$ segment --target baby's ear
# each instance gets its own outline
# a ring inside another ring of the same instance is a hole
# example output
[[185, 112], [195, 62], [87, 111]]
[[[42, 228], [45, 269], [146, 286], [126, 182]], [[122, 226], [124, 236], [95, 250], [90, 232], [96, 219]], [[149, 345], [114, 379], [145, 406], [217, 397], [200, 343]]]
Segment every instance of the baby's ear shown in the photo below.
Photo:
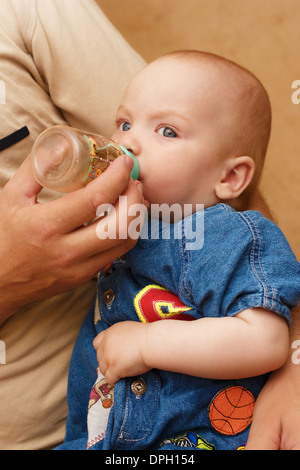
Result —
[[229, 200], [238, 198], [249, 185], [253, 178], [255, 170], [255, 165], [254, 161], [251, 157], [247, 156], [240, 156], [228, 160], [225, 165], [223, 173], [220, 179], [215, 188], [215, 192], [218, 199], [223, 200]]

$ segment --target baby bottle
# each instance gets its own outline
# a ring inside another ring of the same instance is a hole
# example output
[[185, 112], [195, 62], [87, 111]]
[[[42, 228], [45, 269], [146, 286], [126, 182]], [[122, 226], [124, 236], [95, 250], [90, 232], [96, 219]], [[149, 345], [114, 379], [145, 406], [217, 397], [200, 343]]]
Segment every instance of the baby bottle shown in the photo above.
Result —
[[131, 176], [134, 180], [139, 178], [139, 168], [138, 163], [134, 155], [122, 146], [103, 136], [83, 131], [62, 125], [58, 125], [47, 129], [39, 135], [34, 144], [31, 154], [32, 167], [35, 178], [43, 187], [60, 192], [68, 192], [82, 188], [106, 170], [111, 163], [119, 156], [124, 153], [131, 156], [134, 161], [134, 167]]

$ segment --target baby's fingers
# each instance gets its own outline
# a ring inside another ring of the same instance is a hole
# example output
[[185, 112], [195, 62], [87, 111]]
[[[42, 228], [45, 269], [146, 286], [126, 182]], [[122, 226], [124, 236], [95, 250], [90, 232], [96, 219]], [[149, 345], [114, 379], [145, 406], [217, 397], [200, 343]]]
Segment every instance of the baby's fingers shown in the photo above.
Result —
[[99, 369], [101, 373], [104, 377], [107, 384], [113, 387], [119, 378], [113, 372], [110, 366], [109, 358], [107, 357], [106, 356], [104, 348], [104, 333], [106, 332], [101, 332], [103, 333], [98, 334], [93, 341], [93, 346], [95, 349], [97, 353], [97, 358], [99, 366]]
[[112, 387], [114, 387], [116, 383], [116, 382], [121, 378], [117, 376], [119, 375], [114, 374], [112, 370], [108, 368], [106, 368], [105, 372], [101, 370], [100, 365], [99, 363], [99, 367], [102, 374], [104, 375], [106, 383]]
[[97, 351], [101, 344], [102, 343], [103, 333], [98, 334], [94, 339], [93, 342], [93, 346], [96, 351]]

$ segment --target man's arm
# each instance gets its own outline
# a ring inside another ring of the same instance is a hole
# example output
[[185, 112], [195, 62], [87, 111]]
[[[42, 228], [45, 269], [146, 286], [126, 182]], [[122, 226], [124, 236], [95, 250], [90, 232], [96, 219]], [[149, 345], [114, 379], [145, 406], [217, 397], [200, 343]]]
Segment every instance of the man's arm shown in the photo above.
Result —
[[[269, 450], [300, 450], [300, 437], [299, 433], [300, 425], [300, 364], [296, 363], [292, 360], [296, 352], [293, 348], [294, 341], [300, 341], [300, 305], [292, 311], [292, 325], [290, 329], [290, 345], [288, 361], [277, 371], [273, 373], [265, 386], [259, 396], [256, 405], [246, 450], [262, 449]], [[257, 210], [271, 220], [275, 220], [266, 202], [259, 191], [256, 191], [250, 200], [248, 209]]]
[[295, 341], [300, 341], [300, 305], [292, 311], [292, 326], [290, 329], [290, 347], [288, 360], [281, 369], [272, 374], [259, 396], [255, 408], [253, 422], [251, 426], [248, 442], [246, 448], [248, 450], [300, 450], [300, 360], [300, 355], [293, 346]]

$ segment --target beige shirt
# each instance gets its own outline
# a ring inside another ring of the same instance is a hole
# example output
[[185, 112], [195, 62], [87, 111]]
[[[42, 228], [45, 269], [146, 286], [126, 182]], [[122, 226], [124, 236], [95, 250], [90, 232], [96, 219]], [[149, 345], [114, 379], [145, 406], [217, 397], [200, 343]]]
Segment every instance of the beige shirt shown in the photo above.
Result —
[[[0, 139], [25, 126], [29, 128], [30, 135], [18, 143], [0, 152], [0, 188], [6, 183], [28, 154], [38, 134], [47, 127], [65, 122], [74, 127], [110, 135], [114, 125], [114, 116], [129, 78], [144, 65], [143, 61], [129, 46], [107, 20], [93, 0], [1, 0], [0, 31], [0, 117]], [[95, 294], [95, 284], [92, 280], [88, 285], [46, 301], [26, 306], [0, 327], [0, 449], [44, 449], [51, 448], [63, 440], [67, 410], [66, 395], [68, 368], [73, 345], [82, 321], [93, 301]], [[41, 202], [54, 197], [50, 192], [43, 191]]]

